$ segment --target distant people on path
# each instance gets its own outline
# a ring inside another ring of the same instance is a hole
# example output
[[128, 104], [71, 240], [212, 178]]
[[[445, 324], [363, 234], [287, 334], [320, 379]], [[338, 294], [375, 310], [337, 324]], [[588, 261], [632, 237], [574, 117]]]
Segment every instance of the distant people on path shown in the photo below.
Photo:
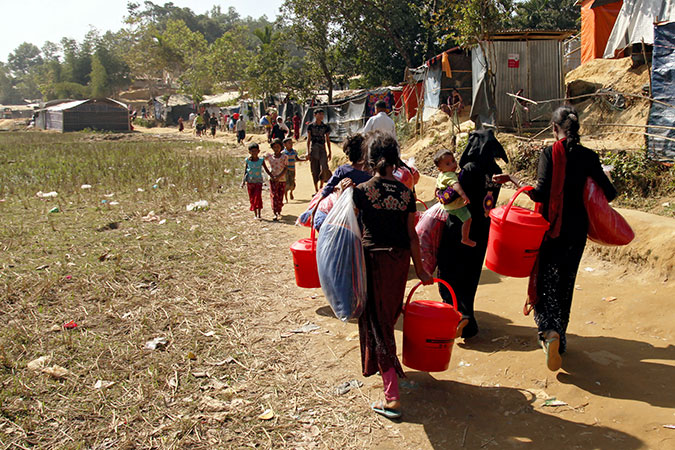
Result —
[[396, 138], [396, 129], [394, 121], [389, 117], [388, 112], [387, 103], [382, 100], [376, 101], [376, 114], [369, 118], [363, 130], [363, 134], [373, 131], [378, 131], [391, 134]]
[[322, 174], [330, 173], [328, 162], [332, 156], [331, 152], [330, 135], [331, 130], [329, 125], [324, 122], [324, 111], [320, 109], [314, 110], [314, 121], [308, 125], [307, 132], [308, 137], [307, 142], [307, 149], [315, 191], [316, 193], [326, 180], [322, 179]]
[[235, 121], [236, 119], [235, 129], [237, 136], [237, 143], [240, 143], [244, 141], [246, 133], [246, 126], [243, 115], [239, 115], [235, 113], [234, 116]]
[[195, 126], [196, 134], [197, 136], [201, 136], [206, 129], [206, 124], [205, 119], [203, 114], [200, 114], [196, 116], [195, 121]]
[[283, 123], [283, 119], [281, 117], [277, 117], [277, 120], [272, 129], [271, 134], [273, 139], [278, 139], [282, 141], [284, 140], [286, 136], [289, 131], [288, 127]]
[[[495, 159], [499, 158], [509, 162], [506, 153], [490, 129], [470, 133], [468, 144], [459, 161], [460, 171], [458, 180], [471, 202], [467, 205], [472, 217], [470, 239], [477, 243], [475, 247], [462, 244], [462, 221], [457, 217], [450, 215], [443, 230], [437, 255], [438, 271], [438, 278], [443, 279], [451, 285], [456, 294], [459, 312], [463, 315], [457, 330], [457, 337], [470, 338], [478, 334], [478, 326], [474, 313], [474, 303], [486, 252], [490, 224], [489, 211], [493, 209], [498, 198], [503, 181], [493, 182], [493, 175], [503, 173]], [[452, 303], [451, 293], [441, 284], [439, 290], [444, 302]]]
[[291, 200], [294, 200], [293, 192], [296, 186], [296, 169], [295, 165], [296, 161], [304, 161], [307, 159], [298, 155], [297, 151], [293, 147], [293, 139], [289, 137], [283, 140], [284, 149], [283, 152], [287, 157], [287, 166], [285, 190], [285, 199], [287, 204], [289, 200], [289, 195]]
[[300, 135], [300, 131], [301, 119], [298, 113], [297, 113], [293, 116], [292, 120], [294, 136], [295, 141], [299, 140]]
[[[553, 113], [551, 121], [556, 142], [540, 153], [536, 187], [528, 193], [532, 200], [542, 204], [541, 213], [551, 226], [546, 233], [531, 277], [528, 292], [528, 303], [534, 307], [534, 318], [538, 328], [539, 339], [546, 354], [547, 367], [553, 371], [560, 370], [562, 363], [562, 355], [566, 350], [566, 336], [578, 267], [586, 244], [588, 229], [588, 216], [584, 201], [584, 187], [588, 176], [596, 181], [603, 191], [608, 201], [612, 201], [618, 193], [603, 170], [597, 153], [580, 144], [578, 112], [570, 106], [562, 106]], [[494, 177], [500, 181], [511, 181], [519, 187], [521, 182], [511, 175]]]
[[179, 117], [178, 120], [178, 131], [180, 132], [184, 131], [184, 121], [182, 117]]
[[210, 117], [209, 121], [211, 136], [215, 138], [216, 134], [216, 131], [218, 127], [218, 117], [214, 114]]
[[283, 145], [280, 140], [274, 139], [270, 145], [274, 153], [266, 154], [264, 166], [270, 177], [270, 194], [274, 216], [274, 222], [280, 219], [283, 206], [288, 158], [282, 151]]
[[263, 159], [258, 157], [260, 150], [257, 143], [251, 143], [248, 148], [249, 154], [245, 161], [245, 170], [241, 185], [242, 187], [246, 184], [248, 192], [250, 204], [250, 211], [254, 211], [254, 219], [261, 219], [261, 211], [263, 207], [262, 195], [263, 179], [262, 173], [263, 167]]
[[416, 208], [415, 197], [411, 190], [394, 178], [393, 173], [400, 163], [398, 143], [392, 135], [378, 133], [369, 143], [368, 160], [375, 173], [374, 177], [354, 189], [354, 204], [361, 214], [363, 225], [363, 241], [366, 264], [368, 296], [364, 310], [358, 321], [363, 375], [367, 377], [379, 372], [382, 377], [384, 390], [384, 399], [371, 404], [372, 411], [391, 419], [401, 418], [401, 404], [397, 377], [405, 375], [397, 356], [394, 328], [401, 311], [412, 256], [416, 274], [424, 284], [432, 284], [433, 278], [422, 266], [418, 237], [414, 225]]

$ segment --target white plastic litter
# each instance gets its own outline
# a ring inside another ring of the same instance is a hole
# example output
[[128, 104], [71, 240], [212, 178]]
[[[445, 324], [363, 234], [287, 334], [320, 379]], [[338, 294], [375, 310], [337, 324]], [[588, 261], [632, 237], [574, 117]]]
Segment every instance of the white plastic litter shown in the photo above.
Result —
[[199, 200], [199, 201], [192, 203], [191, 203], [186, 206], [186, 210], [189, 211], [205, 211], [209, 209], [209, 205], [208, 201], [204, 200]]

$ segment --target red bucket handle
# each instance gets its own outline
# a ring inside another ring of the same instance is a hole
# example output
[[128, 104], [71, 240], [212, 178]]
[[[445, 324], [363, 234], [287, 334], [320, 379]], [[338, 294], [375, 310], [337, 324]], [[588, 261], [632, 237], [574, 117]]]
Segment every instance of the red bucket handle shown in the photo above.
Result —
[[[452, 297], [454, 310], [458, 311], [458, 307], [457, 300], [455, 293], [451, 286], [445, 281], [441, 279], [437, 278], [433, 278], [433, 283], [440, 283], [444, 285], [448, 290]], [[422, 284], [421, 280], [412, 288], [408, 296], [403, 309], [404, 313], [414, 293]]]
[[502, 217], [502, 222], [506, 224], [506, 219], [509, 212], [517, 196], [524, 192], [533, 190], [534, 188], [532, 186], [526, 185], [517, 190], [513, 196], [511, 198], [505, 208]]
[[428, 210], [429, 209], [426, 203], [420, 199], [418, 198], [416, 198], [416, 201], [422, 204], [425, 208], [425, 210]]

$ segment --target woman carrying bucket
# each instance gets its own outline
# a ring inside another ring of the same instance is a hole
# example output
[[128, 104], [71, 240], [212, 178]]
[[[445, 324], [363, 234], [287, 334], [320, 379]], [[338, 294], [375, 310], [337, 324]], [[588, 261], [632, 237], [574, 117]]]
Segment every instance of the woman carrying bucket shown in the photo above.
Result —
[[368, 293], [365, 309], [359, 319], [359, 332], [363, 375], [367, 377], [379, 371], [383, 379], [385, 400], [374, 403], [371, 407], [377, 413], [391, 419], [401, 417], [397, 376], [405, 376], [397, 356], [394, 334], [395, 323], [401, 313], [411, 256], [417, 275], [424, 284], [431, 284], [433, 280], [430, 274], [423, 269], [418, 240], [414, 225], [416, 205], [412, 191], [394, 178], [393, 173], [399, 164], [398, 145], [394, 137], [383, 134], [377, 134], [369, 140], [368, 161], [375, 174], [370, 180], [357, 186], [353, 193], [355, 207], [362, 213], [363, 231], [362, 239], [365, 253]]
[[[552, 126], [556, 142], [540, 154], [536, 187], [528, 193], [532, 200], [541, 204], [541, 213], [550, 224], [531, 275], [528, 296], [529, 311], [534, 308], [534, 317], [538, 327], [539, 338], [546, 354], [547, 367], [553, 371], [560, 370], [562, 363], [561, 355], [566, 349], [566, 331], [568, 324], [577, 271], [586, 243], [588, 228], [588, 217], [584, 202], [584, 187], [588, 176], [596, 181], [603, 191], [608, 201], [613, 200], [617, 193], [614, 187], [603, 171], [597, 153], [580, 144], [578, 112], [570, 106], [562, 106], [552, 114]], [[511, 181], [519, 187], [521, 183], [515, 177], [507, 175], [498, 175], [493, 178], [499, 182]]]

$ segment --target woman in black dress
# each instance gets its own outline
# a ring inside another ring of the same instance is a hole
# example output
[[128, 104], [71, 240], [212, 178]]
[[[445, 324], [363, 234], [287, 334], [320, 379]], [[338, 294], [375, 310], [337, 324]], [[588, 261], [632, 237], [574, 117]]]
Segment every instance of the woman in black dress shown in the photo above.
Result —
[[[471, 133], [467, 146], [459, 161], [460, 168], [459, 181], [471, 202], [467, 205], [473, 219], [469, 238], [476, 242], [476, 247], [470, 247], [461, 243], [461, 236], [462, 221], [451, 215], [443, 232], [438, 252], [438, 277], [448, 282], [456, 293], [459, 311], [463, 316], [457, 331], [457, 337], [469, 338], [478, 334], [478, 326], [474, 316], [474, 301], [487, 248], [488, 235], [490, 226], [489, 211], [493, 209], [501, 188], [500, 182], [494, 181], [492, 176], [503, 173], [495, 160], [501, 159], [508, 163], [507, 156], [502, 146], [497, 140], [491, 130], [482, 130]], [[449, 292], [443, 285], [439, 285], [439, 291], [445, 303], [453, 303]], [[501, 183], [509, 181], [507, 177]]]
[[[603, 171], [597, 153], [579, 144], [579, 114], [570, 106], [562, 106], [553, 113], [552, 120], [553, 133], [557, 141], [554, 145], [547, 148], [540, 154], [536, 187], [529, 194], [532, 200], [542, 204], [541, 213], [551, 224], [545, 236], [531, 277], [528, 302], [534, 306], [534, 317], [538, 327], [539, 338], [546, 353], [547, 367], [553, 371], [559, 370], [562, 364], [561, 354], [566, 351], [566, 331], [568, 324], [577, 271], [586, 243], [588, 228], [588, 217], [583, 197], [586, 180], [589, 176], [599, 184], [609, 202], [618, 194], [614, 187]], [[500, 182], [512, 181], [519, 187], [520, 182], [512, 176], [504, 175], [495, 177]]]

